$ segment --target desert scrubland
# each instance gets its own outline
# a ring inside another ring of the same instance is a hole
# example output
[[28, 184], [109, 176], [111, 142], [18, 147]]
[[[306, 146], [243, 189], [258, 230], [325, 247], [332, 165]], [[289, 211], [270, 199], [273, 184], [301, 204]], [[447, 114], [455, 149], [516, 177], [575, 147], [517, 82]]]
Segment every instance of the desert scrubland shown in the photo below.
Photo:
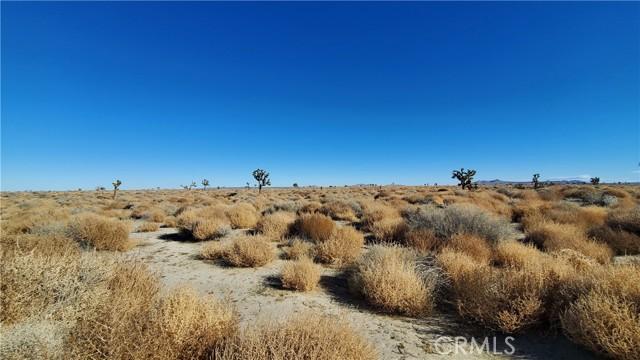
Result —
[[[345, 359], [427, 358], [439, 356], [436, 336], [514, 336], [518, 356], [601, 356], [619, 359], [640, 359], [640, 187], [617, 185], [557, 185], [540, 188], [503, 186], [464, 190], [447, 186], [393, 186], [269, 189], [236, 189], [120, 191], [115, 199], [108, 191], [51, 192], [2, 192], [0, 356], [4, 359], [40, 358], [45, 359]], [[536, 348], [536, 342], [550, 344], [544, 349]]]

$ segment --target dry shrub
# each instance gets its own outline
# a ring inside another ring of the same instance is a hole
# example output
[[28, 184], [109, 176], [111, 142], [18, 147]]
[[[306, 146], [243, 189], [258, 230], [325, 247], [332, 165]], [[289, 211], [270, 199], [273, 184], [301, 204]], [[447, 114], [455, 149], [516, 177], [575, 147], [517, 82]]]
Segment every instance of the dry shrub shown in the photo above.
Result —
[[159, 290], [158, 280], [141, 263], [123, 263], [117, 265], [107, 282], [106, 291], [101, 297], [85, 305], [82, 314], [73, 326], [65, 342], [66, 357], [77, 358], [109, 358], [118, 359], [143, 357], [147, 353], [151, 338], [146, 332], [147, 327], [151, 320], [155, 300]]
[[492, 255], [496, 263], [503, 266], [513, 267], [519, 269], [530, 266], [539, 266], [543, 260], [544, 254], [534, 246], [530, 244], [524, 244], [515, 240], [507, 240], [497, 244]]
[[13, 325], [3, 327], [0, 331], [0, 357], [4, 360], [22, 360], [26, 359], [39, 360], [45, 360], [61, 358], [62, 348], [63, 344], [59, 334], [60, 332], [60, 323], [48, 320], [36, 320], [23, 322]]
[[603, 226], [594, 228], [589, 231], [589, 235], [601, 242], [606, 244], [614, 251], [616, 255], [635, 255], [640, 254], [640, 236], [620, 229], [613, 229], [608, 226]]
[[540, 323], [545, 320], [545, 308], [548, 297], [555, 284], [555, 279], [552, 273], [532, 267], [516, 268], [494, 268], [488, 265], [476, 262], [469, 256], [451, 251], [447, 251], [444, 255], [439, 256], [438, 260], [450, 279], [450, 289], [452, 293], [455, 307], [461, 316], [479, 323], [491, 329], [511, 333], [517, 332]]
[[0, 237], [0, 250], [1, 258], [7, 258], [11, 256], [23, 256], [31, 253], [52, 255], [62, 255], [80, 252], [79, 244], [64, 234], [55, 233], [48, 235], [27, 234], [9, 235], [2, 234]]
[[397, 209], [390, 206], [375, 202], [362, 202], [362, 209], [363, 213], [361, 223], [365, 229], [370, 230], [374, 223], [384, 219], [396, 218], [400, 218], [400, 214]]
[[321, 272], [321, 267], [313, 262], [311, 259], [303, 257], [298, 260], [286, 262], [282, 269], [281, 276], [282, 286], [287, 289], [291, 289], [299, 291], [310, 291], [315, 289], [319, 283]]
[[201, 248], [199, 254], [202, 259], [211, 260], [215, 260], [222, 259], [224, 254], [228, 250], [229, 242], [213, 241], [209, 241], [204, 244]]
[[98, 250], [109, 250], [124, 251], [129, 249], [132, 245], [129, 239], [129, 227], [127, 223], [117, 220], [107, 218], [92, 214], [84, 214], [76, 217], [70, 222], [68, 230], [71, 237], [82, 245], [94, 248]]
[[353, 262], [360, 254], [364, 245], [364, 235], [350, 226], [338, 227], [333, 235], [328, 240], [318, 243], [315, 248], [315, 255], [316, 259], [322, 262], [335, 265], [344, 265]]
[[476, 235], [473, 235], [461, 233], [462, 234], [457, 234], [447, 241], [446, 246], [457, 251], [468, 255], [475, 260], [482, 263], [489, 263], [491, 259], [492, 251], [491, 247], [485, 239]]
[[34, 316], [51, 319], [66, 319], [74, 316], [78, 306], [90, 301], [95, 295], [95, 288], [104, 281], [109, 266], [94, 256], [80, 254], [76, 252], [67, 254], [51, 255], [34, 252], [29, 254], [25, 253], [3, 258], [0, 264], [0, 303], [2, 310], [0, 314], [0, 323], [5, 324], [13, 324]]
[[258, 231], [267, 237], [272, 240], [280, 240], [289, 233], [291, 225], [293, 224], [296, 219], [295, 213], [278, 211], [270, 214], [264, 215], [258, 222], [256, 227]]
[[398, 217], [386, 218], [373, 222], [368, 228], [376, 240], [385, 243], [402, 242], [407, 231], [407, 226], [403, 219]]
[[330, 317], [324, 317], [310, 313], [304, 313], [280, 323], [267, 323], [247, 329], [230, 341], [226, 342], [214, 352], [213, 358], [219, 360], [270, 360], [277, 359], [300, 360], [312, 359], [319, 360], [332, 360], [336, 359], [349, 360], [370, 360], [377, 359], [377, 354], [373, 346], [362, 337], [354, 332], [348, 324], [342, 320]]
[[251, 228], [255, 227], [258, 221], [258, 215], [256, 210], [251, 204], [247, 203], [237, 203], [229, 208], [226, 213], [229, 220], [233, 229], [238, 229]]
[[303, 204], [297, 209], [297, 213], [300, 214], [309, 213], [309, 214], [317, 212], [319, 212], [323, 205], [320, 202], [316, 201], [310, 201]]
[[352, 275], [350, 279], [350, 288], [361, 295], [372, 305], [386, 312], [410, 315], [427, 314], [434, 306], [437, 275], [433, 271], [421, 273], [417, 267], [415, 253], [405, 248], [394, 246], [375, 245], [355, 263]]
[[638, 350], [640, 346], [640, 311], [638, 305], [619, 297], [593, 290], [573, 303], [561, 318], [563, 327], [568, 337], [595, 352], [601, 353], [617, 359], [637, 359]]
[[140, 224], [137, 228], [137, 232], [154, 232], [159, 230], [160, 226], [158, 223], [148, 222], [147, 222]]
[[152, 222], [161, 223], [165, 220], [166, 215], [164, 211], [162, 209], [154, 208], [145, 212], [142, 217], [147, 220]]
[[572, 249], [591, 257], [604, 264], [610, 262], [612, 255], [612, 250], [605, 244], [599, 243], [588, 238], [582, 229], [575, 225], [567, 224], [563, 224], [547, 221], [543, 221], [532, 227], [528, 234], [527, 238], [534, 243], [548, 251], [554, 251], [564, 249]]
[[504, 219], [491, 216], [478, 208], [470, 205], [453, 205], [443, 208], [438, 208], [431, 206], [420, 207], [414, 211], [409, 211], [405, 213], [405, 217], [410, 230], [419, 229], [432, 230], [439, 238], [449, 238], [456, 234], [463, 233], [475, 235], [482, 237], [492, 243], [512, 237], [513, 230], [510, 224]]
[[165, 217], [163, 227], [172, 228], [174, 228], [178, 226], [178, 222], [176, 217], [172, 216], [167, 216], [169, 217]]
[[159, 285], [156, 277], [140, 264], [129, 263], [117, 265], [106, 285], [106, 292], [86, 305], [65, 340], [65, 358], [141, 359], [146, 358], [169, 359], [184, 359], [203, 358], [224, 339], [233, 335], [237, 327], [237, 316], [228, 304], [209, 298], [199, 298], [193, 290], [181, 289], [173, 291], [164, 299], [159, 296]]
[[229, 233], [229, 224], [225, 220], [218, 218], [210, 218], [198, 220], [192, 224], [191, 233], [194, 239], [202, 241], [207, 240], [215, 239], [224, 236]]
[[635, 207], [635, 208], [627, 210], [620, 210], [612, 211], [607, 219], [607, 223], [611, 228], [616, 229], [623, 230], [640, 236], [640, 206]]
[[218, 238], [224, 236], [230, 232], [230, 226], [228, 220], [224, 214], [224, 212], [220, 213], [218, 208], [213, 207], [196, 210], [187, 210], [183, 212], [178, 216], [177, 221], [178, 228], [182, 231], [190, 235], [196, 240], [200, 241]]
[[331, 217], [332, 219], [339, 220], [349, 221], [353, 222], [359, 220], [354, 210], [353, 206], [346, 202], [337, 200], [335, 200], [324, 204], [317, 210], [321, 213]]
[[274, 260], [275, 254], [273, 247], [264, 236], [256, 235], [242, 235], [231, 240], [225, 243], [218, 243], [216, 242], [205, 245], [201, 250], [201, 256], [206, 259], [221, 260], [229, 265], [237, 267], [259, 267], [265, 265]]
[[156, 328], [155, 333], [161, 338], [159, 350], [164, 358], [179, 359], [197, 359], [206, 357], [219, 343], [235, 334], [237, 330], [238, 317], [235, 311], [228, 302], [222, 302], [212, 297], [200, 297], [192, 288], [181, 288], [172, 292], [165, 298], [161, 300], [157, 316], [159, 318], [153, 321]]
[[309, 239], [315, 242], [323, 242], [329, 239], [334, 233], [336, 226], [334, 222], [328, 216], [320, 214], [303, 214], [297, 218], [293, 226], [297, 234], [301, 236]]
[[312, 257], [314, 246], [313, 244], [307, 241], [297, 238], [290, 240], [288, 247], [283, 250], [287, 259], [294, 260], [300, 259], [306, 257]]
[[527, 225], [533, 225], [537, 222], [548, 221], [548, 220], [563, 224], [573, 224], [583, 229], [587, 229], [604, 224], [607, 217], [607, 209], [597, 206], [590, 206], [582, 207], [573, 203], [559, 202], [553, 203], [545, 203], [531, 209], [529, 214], [529, 219], [526, 219]]
[[433, 231], [428, 229], [414, 229], [406, 231], [406, 232], [402, 241], [402, 244], [413, 249], [421, 254], [425, 254], [439, 249], [443, 243], [443, 241], [437, 237]]
[[582, 292], [560, 316], [563, 328], [568, 337], [593, 351], [604, 354], [612, 358], [627, 359], [637, 359], [638, 349], [640, 345], [640, 266], [606, 266], [582, 275], [588, 279], [582, 282]]

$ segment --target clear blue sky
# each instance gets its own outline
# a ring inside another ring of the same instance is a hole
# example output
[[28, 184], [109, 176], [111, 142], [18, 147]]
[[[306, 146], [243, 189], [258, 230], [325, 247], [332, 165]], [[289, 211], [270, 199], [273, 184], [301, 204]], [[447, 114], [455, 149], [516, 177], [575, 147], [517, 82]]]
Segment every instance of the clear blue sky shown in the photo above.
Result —
[[2, 1], [2, 190], [90, 188], [121, 178], [124, 188], [171, 187], [208, 177], [214, 186], [243, 186], [257, 166], [271, 171], [274, 186], [370, 183], [449, 183], [451, 170], [462, 166], [478, 169], [477, 179], [528, 180], [535, 171], [545, 179], [596, 175], [607, 181], [639, 181], [640, 135], [640, 3], [165, 3], [9, 3]]

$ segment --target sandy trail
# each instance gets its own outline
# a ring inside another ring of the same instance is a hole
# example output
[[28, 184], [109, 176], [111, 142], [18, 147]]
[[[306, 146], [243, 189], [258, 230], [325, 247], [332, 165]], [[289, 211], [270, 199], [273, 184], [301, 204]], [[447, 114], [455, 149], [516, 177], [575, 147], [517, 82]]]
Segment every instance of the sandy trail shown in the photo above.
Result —
[[[198, 258], [199, 250], [204, 243], [181, 241], [176, 229], [166, 228], [157, 232], [145, 233], [134, 233], [130, 236], [139, 241], [138, 246], [130, 251], [130, 255], [142, 260], [158, 273], [167, 289], [188, 285], [202, 293], [229, 298], [239, 311], [242, 325], [250, 325], [259, 320], [277, 320], [292, 314], [310, 310], [316, 312], [340, 317], [349, 321], [353, 327], [375, 345], [382, 359], [420, 359], [443, 358], [435, 350], [435, 340], [440, 336], [462, 336], [484, 340], [484, 334], [467, 334], [465, 327], [449, 315], [437, 314], [433, 317], [421, 319], [408, 318], [377, 313], [349, 294], [346, 282], [336, 270], [324, 268], [319, 289], [309, 293], [302, 293], [281, 289], [277, 276], [285, 260], [279, 259], [261, 268], [238, 268], [226, 267]], [[455, 357], [464, 358], [569, 359], [573, 358], [590, 359], [593, 355], [576, 347], [561, 336], [544, 336], [518, 336], [511, 343], [517, 348], [514, 355], [496, 355], [486, 351], [479, 354], [470, 355], [459, 352]], [[509, 350], [502, 335], [496, 342], [498, 350]], [[441, 350], [455, 350], [450, 344], [442, 342]], [[240, 231], [234, 231], [229, 237], [237, 235]]]

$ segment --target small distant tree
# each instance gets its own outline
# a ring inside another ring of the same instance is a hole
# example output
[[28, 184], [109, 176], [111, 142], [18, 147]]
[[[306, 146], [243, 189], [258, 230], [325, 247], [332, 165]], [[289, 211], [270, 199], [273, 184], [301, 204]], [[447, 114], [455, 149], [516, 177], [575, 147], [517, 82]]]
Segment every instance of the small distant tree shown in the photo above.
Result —
[[263, 186], [270, 186], [271, 184], [269, 177], [270, 174], [264, 170], [260, 169], [255, 169], [252, 174], [254, 178], [257, 182], [258, 188], [260, 193]]
[[293, 183], [293, 187], [296, 188], [300, 187], [299, 186], [298, 183]]
[[180, 185], [182, 188], [189, 191], [190, 190], [193, 188], [197, 187], [197, 185], [195, 181], [192, 181], [190, 185]]
[[600, 178], [598, 177], [592, 177], [590, 180], [591, 184], [594, 185], [598, 185], [600, 182]]
[[246, 182], [246, 189], [250, 189], [250, 183], [248, 182]]
[[537, 173], [533, 175], [532, 181], [534, 189], [536, 189], [540, 186], [539, 182], [540, 174]]
[[201, 183], [203, 187], [203, 188], [206, 192], [206, 188], [210, 185], [209, 180], [205, 179], [203, 179]]
[[105, 191], [106, 189], [106, 188], [102, 186], [98, 186], [97, 188], [96, 186], [96, 191], [101, 193]]
[[456, 178], [459, 182], [458, 186], [460, 186], [463, 190], [466, 188], [470, 190], [472, 189], [471, 185], [472, 185], [473, 178], [476, 174], [476, 170], [466, 170], [463, 168], [459, 169], [461, 170], [454, 170], [452, 173], [452, 178]]
[[113, 199], [115, 200], [117, 196], [117, 192], [122, 183], [119, 179], [118, 179], [113, 182], [112, 181], [113, 188], [114, 186]]

